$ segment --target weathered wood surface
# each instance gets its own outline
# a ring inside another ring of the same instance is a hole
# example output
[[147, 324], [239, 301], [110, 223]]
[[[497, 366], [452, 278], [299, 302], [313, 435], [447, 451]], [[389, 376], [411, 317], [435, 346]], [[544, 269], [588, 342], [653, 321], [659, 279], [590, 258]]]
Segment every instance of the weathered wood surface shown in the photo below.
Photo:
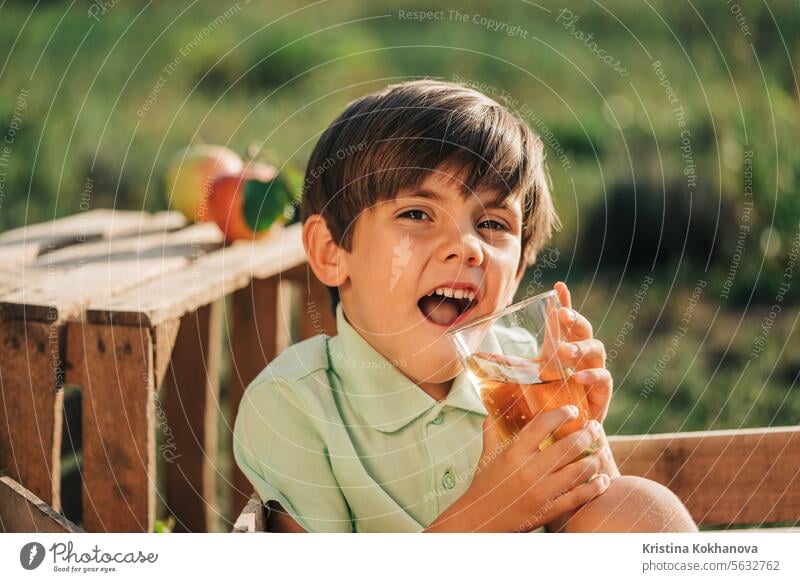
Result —
[[[137, 236], [116, 238], [72, 246], [44, 255], [35, 261], [4, 272], [0, 285], [5, 281], [6, 291], [0, 298], [0, 313], [1, 317], [53, 322], [79, 316], [84, 307], [92, 301], [105, 301], [117, 294], [151, 279], [156, 286], [168, 273], [179, 269], [209, 252], [223, 247], [223, 236], [214, 224], [205, 223], [190, 226], [183, 229]], [[16, 280], [16, 286], [9, 288], [12, 280]]]
[[800, 427], [795, 427], [764, 428], [610, 437], [610, 443], [621, 472], [648, 478], [667, 486], [683, 501], [698, 524], [718, 525], [763, 524], [800, 519]]
[[[223, 238], [216, 225], [204, 224], [178, 229], [184, 220], [173, 212], [153, 216], [140, 213], [114, 213], [97, 211], [80, 216], [20, 229], [25, 236], [38, 237], [49, 245], [48, 233], [55, 232], [64, 247], [40, 256], [31, 262], [2, 271], [0, 279], [0, 382], [3, 387], [3, 398], [0, 402], [0, 467], [7, 467], [9, 474], [56, 509], [60, 509], [60, 461], [63, 402], [62, 386], [65, 380], [66, 320], [81, 317], [82, 310], [89, 301], [103, 298], [184, 265], [222, 246]], [[66, 236], [79, 220], [88, 220], [89, 226], [77, 236]], [[20, 231], [3, 234], [8, 245], [20, 238]], [[94, 233], [92, 242], [81, 242], [88, 234]]]
[[31, 492], [9, 477], [3, 475], [0, 479], [0, 532], [5, 533], [80, 533], [84, 531], [71, 522]]
[[163, 430], [167, 429], [170, 439], [163, 451], [166, 486], [166, 500], [169, 511], [177, 519], [174, 531], [203, 532], [214, 531], [220, 509], [216, 494], [216, 479], [222, 474], [217, 461], [218, 436], [217, 420], [220, 410], [220, 360], [221, 356], [223, 303], [219, 300], [183, 316], [166, 377], [164, 389], [165, 410]]
[[151, 282], [139, 285], [103, 301], [93, 301], [87, 310], [87, 318], [94, 323], [113, 323], [123, 325], [155, 326], [165, 321], [178, 318], [198, 308], [246, 286], [253, 278], [260, 279], [271, 277], [305, 262], [305, 253], [300, 241], [301, 225], [294, 225], [284, 229], [277, 230], [269, 236], [252, 242], [240, 241], [200, 258], [188, 267], [170, 273]]
[[156, 516], [157, 405], [179, 449], [173, 463], [164, 464], [167, 507], [176, 516], [177, 530], [209, 531], [221, 512], [215, 497], [215, 481], [223, 478], [234, 491], [235, 514], [245, 501], [249, 485], [235, 467], [235, 475], [221, 477], [216, 459], [219, 407], [219, 373], [225, 296], [232, 293], [231, 388], [228, 418], [231, 427], [245, 386], [290, 342], [289, 297], [299, 298], [303, 311], [297, 324], [301, 338], [323, 332], [334, 333], [327, 292], [309, 273], [301, 240], [301, 224], [277, 229], [265, 238], [225, 245], [217, 226], [208, 223], [186, 226], [183, 218], [173, 212], [152, 216], [136, 212], [94, 211], [0, 234], [0, 374], [4, 391], [0, 421], [0, 467], [4, 467], [56, 508], [60, 508], [60, 462], [64, 383], [74, 385], [81, 391], [84, 528], [88, 531], [151, 531]]
[[83, 442], [83, 528], [92, 532], [152, 532], [155, 519], [156, 505], [155, 357], [154, 337], [150, 329], [134, 327], [114, 327], [70, 320], [68, 327], [67, 359], [70, 366], [69, 382], [80, 386], [82, 394]]
[[20, 227], [0, 234], [0, 268], [9, 268], [33, 260], [43, 254], [69, 245], [78, 244], [103, 238], [112, 238], [135, 234], [140, 235], [179, 228], [185, 224], [186, 220], [180, 213], [172, 211], [149, 214], [138, 211], [98, 209], [46, 222]]
[[63, 359], [64, 331], [62, 327], [42, 322], [26, 322], [19, 320], [0, 321], [0, 378], [2, 389], [0, 401], [0, 468], [5, 468], [10, 476], [56, 509], [60, 511], [60, 460], [62, 432], [64, 363]]

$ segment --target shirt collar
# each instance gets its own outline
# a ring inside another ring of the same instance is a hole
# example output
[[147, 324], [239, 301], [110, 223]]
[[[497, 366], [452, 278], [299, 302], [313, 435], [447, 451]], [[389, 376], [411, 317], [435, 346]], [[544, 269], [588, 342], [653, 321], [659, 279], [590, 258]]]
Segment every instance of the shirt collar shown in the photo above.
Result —
[[357, 413], [366, 424], [383, 432], [395, 432], [438, 404], [458, 408], [483, 415], [487, 413], [464, 370], [456, 376], [447, 397], [439, 404], [368, 343], [346, 319], [340, 302], [336, 308], [337, 335], [329, 339], [328, 348], [331, 368], [341, 381], [341, 390], [349, 399]]

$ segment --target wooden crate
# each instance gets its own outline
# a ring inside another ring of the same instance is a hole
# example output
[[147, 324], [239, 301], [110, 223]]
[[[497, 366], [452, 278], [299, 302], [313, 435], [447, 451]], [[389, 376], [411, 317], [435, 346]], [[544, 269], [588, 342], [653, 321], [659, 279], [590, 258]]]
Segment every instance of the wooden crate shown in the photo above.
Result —
[[[181, 216], [172, 212], [149, 215], [142, 212], [98, 210], [0, 234], [0, 379], [5, 397], [0, 401], [0, 468], [55, 509], [61, 509], [60, 468], [64, 384], [76, 385], [82, 393], [82, 526], [88, 531], [152, 531], [157, 511], [157, 477], [165, 480], [165, 506], [176, 519], [177, 531], [209, 531], [219, 511], [216, 493], [220, 363], [223, 348], [231, 351], [229, 427], [245, 387], [288, 341], [281, 290], [288, 281], [297, 288], [303, 302], [318, 305], [323, 323], [300, 320], [301, 337], [331, 329], [333, 318], [327, 293], [306, 267], [299, 225], [276, 230], [264, 239], [226, 245], [218, 228], [211, 223], [187, 225]], [[228, 515], [235, 517], [247, 501], [249, 484], [236, 467], [224, 478], [234, 500]], [[168, 430], [171, 448], [157, 451], [157, 437]], [[227, 327], [230, 342], [223, 347], [223, 330]], [[225, 296], [230, 296], [230, 314], [225, 311]], [[165, 474], [155, 475], [160, 463]]]
[[55, 511], [50, 506], [11, 478], [4, 476], [0, 478], [0, 533], [81, 533], [83, 530]]
[[[787, 521], [800, 522], [800, 427], [777, 427], [775, 428], [730, 430], [609, 437], [609, 442], [622, 474], [645, 477], [663, 484], [675, 493], [687, 507], [694, 520], [701, 526], [726, 526], [728, 531], [738, 531], [744, 526], [760, 526]], [[268, 515], [258, 496], [254, 493], [233, 526], [233, 533], [267, 532]], [[762, 527], [753, 531], [767, 531], [797, 532], [799, 528], [776, 528]]]

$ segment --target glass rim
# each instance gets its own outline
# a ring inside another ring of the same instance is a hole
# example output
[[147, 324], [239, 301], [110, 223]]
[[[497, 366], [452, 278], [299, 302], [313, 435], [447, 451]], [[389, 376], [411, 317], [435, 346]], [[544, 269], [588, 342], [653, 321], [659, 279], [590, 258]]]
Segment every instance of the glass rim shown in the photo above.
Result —
[[553, 289], [533, 296], [511, 305], [499, 311], [482, 317], [458, 328], [447, 332], [450, 337], [454, 338], [458, 333], [484, 323], [490, 320], [502, 317], [520, 309], [535, 301], [540, 300], [548, 296], [557, 295], [557, 291]]

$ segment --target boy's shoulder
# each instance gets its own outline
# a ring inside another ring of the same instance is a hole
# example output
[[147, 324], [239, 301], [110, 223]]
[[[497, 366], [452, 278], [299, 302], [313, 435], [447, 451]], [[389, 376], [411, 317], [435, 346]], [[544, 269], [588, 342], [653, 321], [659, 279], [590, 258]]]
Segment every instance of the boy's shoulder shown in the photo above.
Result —
[[329, 336], [321, 334], [291, 345], [286, 348], [262, 370], [252, 382], [251, 386], [270, 380], [278, 380], [288, 384], [295, 385], [302, 384], [307, 377], [312, 376], [321, 371], [326, 371], [328, 367], [328, 358], [325, 344]]
[[330, 337], [323, 335], [318, 335], [287, 347], [260, 372], [246, 388], [238, 409], [236, 424], [240, 432], [247, 425], [262, 426], [266, 423], [272, 426], [292, 425], [296, 431], [301, 426], [312, 426], [319, 419], [325, 419], [331, 408], [331, 390], [328, 374], [328, 360], [325, 343]]

